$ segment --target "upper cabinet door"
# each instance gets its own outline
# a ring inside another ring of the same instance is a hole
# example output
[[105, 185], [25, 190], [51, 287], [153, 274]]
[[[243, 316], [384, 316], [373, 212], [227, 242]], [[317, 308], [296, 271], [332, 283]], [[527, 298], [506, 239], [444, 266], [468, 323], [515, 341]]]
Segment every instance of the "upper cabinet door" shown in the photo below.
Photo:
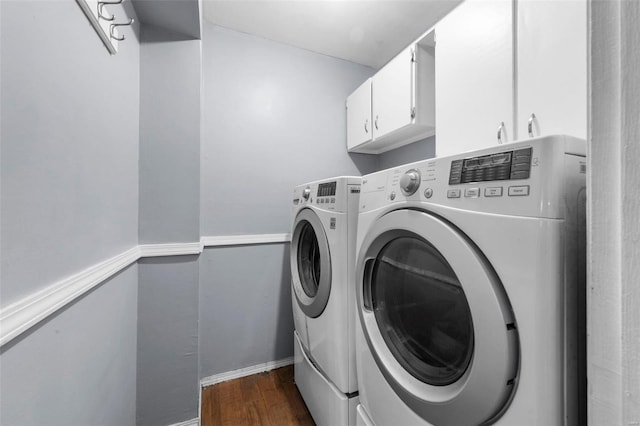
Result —
[[388, 63], [373, 77], [372, 106], [372, 116], [374, 123], [374, 137], [378, 138], [412, 123], [413, 119], [412, 112], [414, 96], [414, 65], [412, 53], [415, 45], [411, 45]]
[[367, 80], [347, 98], [347, 147], [349, 151], [362, 144], [372, 140], [373, 128], [373, 124], [371, 118], [371, 95], [372, 91], [371, 86], [371, 79]]
[[436, 156], [449, 155], [499, 144], [498, 132], [502, 142], [514, 140], [513, 107], [513, 67], [513, 0], [466, 0], [436, 25], [435, 79], [436, 83]]
[[517, 13], [518, 42], [517, 69], [518, 83], [517, 116], [518, 138], [523, 139], [529, 136], [529, 123], [532, 113], [535, 117], [531, 122], [531, 130], [534, 136], [554, 134], [568, 134], [586, 139], [587, 127], [587, 0], [564, 0], [562, 1], [519, 1]]

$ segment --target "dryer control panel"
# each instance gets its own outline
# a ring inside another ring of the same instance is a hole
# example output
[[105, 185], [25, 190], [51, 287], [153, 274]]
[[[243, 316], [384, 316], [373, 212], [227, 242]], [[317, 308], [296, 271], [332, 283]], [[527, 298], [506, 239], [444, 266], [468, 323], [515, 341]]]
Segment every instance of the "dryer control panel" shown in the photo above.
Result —
[[427, 203], [480, 212], [552, 218], [563, 218], [565, 203], [562, 183], [570, 177], [584, 180], [586, 141], [564, 135], [552, 135], [538, 138], [534, 138], [447, 157], [442, 157], [411, 163], [363, 176], [359, 209], [360, 213], [391, 204], [402, 203]]
[[505, 180], [528, 179], [530, 175], [531, 166], [532, 148], [528, 148], [515, 150], [457, 160], [452, 161], [449, 176], [449, 184], [453, 185], [467, 183]]

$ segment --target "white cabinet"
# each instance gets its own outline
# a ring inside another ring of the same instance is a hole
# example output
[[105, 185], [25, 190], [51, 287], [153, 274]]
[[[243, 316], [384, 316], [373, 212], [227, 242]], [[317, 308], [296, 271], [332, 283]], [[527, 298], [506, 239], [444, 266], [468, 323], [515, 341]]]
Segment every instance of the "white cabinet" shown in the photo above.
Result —
[[[434, 60], [433, 32], [405, 49], [388, 63], [377, 73], [367, 82], [347, 98], [347, 148], [351, 152], [376, 154], [384, 152], [433, 135], [435, 131]], [[369, 119], [367, 122], [367, 96], [369, 96]]]
[[513, 138], [513, 0], [466, 0], [436, 25], [436, 60], [435, 67], [436, 89], [436, 156], [449, 155], [495, 144], [500, 123], [504, 122], [504, 128], [501, 132], [501, 138]]
[[587, 33], [586, 0], [541, 1], [525, 0], [467, 0], [436, 25], [437, 38], [436, 59], [436, 156], [444, 156], [529, 137], [529, 126], [533, 135], [566, 134], [586, 138], [587, 81]]
[[414, 61], [413, 57], [415, 47], [411, 46], [403, 51], [378, 72], [372, 79], [373, 94], [372, 99], [372, 113], [374, 124], [375, 137], [380, 138], [412, 123], [413, 93]]
[[349, 96], [347, 100], [347, 143], [349, 151], [356, 147], [372, 140], [373, 126], [371, 118], [372, 101], [371, 92], [371, 79], [368, 79]]
[[531, 122], [531, 131], [534, 136], [554, 134], [568, 134], [586, 139], [587, 125], [587, 0], [565, 0], [561, 1], [518, 1], [517, 37], [518, 43], [517, 66], [518, 75], [517, 112], [517, 135], [520, 140], [529, 137], [529, 123], [532, 113], [536, 116]]

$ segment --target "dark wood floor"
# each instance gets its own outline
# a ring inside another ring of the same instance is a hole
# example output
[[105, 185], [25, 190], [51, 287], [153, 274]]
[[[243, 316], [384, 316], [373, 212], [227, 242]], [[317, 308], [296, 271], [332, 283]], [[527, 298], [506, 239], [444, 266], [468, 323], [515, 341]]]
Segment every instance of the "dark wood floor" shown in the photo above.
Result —
[[220, 426], [263, 425], [268, 426], [301, 425], [314, 426], [312, 418], [294, 382], [292, 365], [267, 372], [258, 374], [229, 381], [202, 388], [201, 426]]

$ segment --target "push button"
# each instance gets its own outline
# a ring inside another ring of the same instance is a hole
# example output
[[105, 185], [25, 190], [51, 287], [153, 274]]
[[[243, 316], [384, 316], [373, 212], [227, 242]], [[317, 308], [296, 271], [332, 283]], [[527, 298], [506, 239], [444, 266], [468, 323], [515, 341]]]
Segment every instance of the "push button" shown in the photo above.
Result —
[[530, 186], [528, 185], [524, 185], [522, 186], [510, 186], [508, 189], [508, 195], [511, 196], [528, 196], [530, 191]]
[[479, 188], [467, 188], [469, 189], [465, 189], [465, 197], [468, 198], [478, 198], [480, 194], [480, 192]]
[[447, 191], [447, 198], [460, 198], [461, 196], [461, 190], [459, 189], [451, 189]]
[[503, 188], [501, 187], [491, 187], [489, 188], [485, 188], [484, 192], [484, 196], [487, 197], [501, 197], [503, 194]]

